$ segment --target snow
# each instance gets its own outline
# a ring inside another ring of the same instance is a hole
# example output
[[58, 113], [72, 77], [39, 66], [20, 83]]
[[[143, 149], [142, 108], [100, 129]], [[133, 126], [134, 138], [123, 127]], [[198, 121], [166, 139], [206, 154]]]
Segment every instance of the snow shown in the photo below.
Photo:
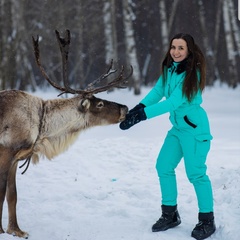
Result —
[[[178, 206], [182, 222], [178, 227], [164, 232], [152, 233], [150, 228], [161, 215], [161, 195], [155, 165], [155, 161], [167, 131], [170, 127], [167, 114], [150, 120], [142, 122], [127, 131], [121, 131], [117, 125], [93, 128], [82, 133], [74, 144], [64, 153], [51, 161], [42, 159], [38, 165], [31, 165], [25, 174], [21, 175], [22, 169], [19, 169], [17, 174], [18, 200], [17, 211], [20, 228], [30, 234], [29, 239], [36, 240], [153, 240], [191, 240], [190, 234], [197, 221], [198, 208], [193, 187], [186, 178], [184, 167], [182, 162], [178, 165], [177, 172], [179, 197], [178, 198]], [[240, 88], [233, 90], [225, 86], [216, 85], [205, 90], [203, 107], [207, 110], [214, 138], [207, 162], [209, 175], [213, 186], [217, 232], [209, 239], [216, 240], [239, 240], [240, 205]], [[136, 105], [139, 101], [150, 89], [146, 87], [140, 96], [134, 96], [132, 92], [127, 90], [114, 91], [108, 94], [104, 93], [98, 94], [99, 97], [125, 104], [131, 108]], [[36, 94], [44, 98], [53, 98], [57, 96], [56, 92], [38, 91]], [[7, 228], [7, 205], [5, 201], [3, 216], [3, 227]], [[5, 234], [0, 234], [0, 240], [15, 240], [19, 238]]]

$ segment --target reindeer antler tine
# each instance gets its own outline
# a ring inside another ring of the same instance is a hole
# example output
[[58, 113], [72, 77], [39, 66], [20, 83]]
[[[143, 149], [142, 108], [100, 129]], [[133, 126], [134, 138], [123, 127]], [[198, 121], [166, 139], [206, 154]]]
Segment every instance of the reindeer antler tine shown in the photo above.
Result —
[[[133, 73], [133, 68], [131, 64], [130, 66], [130, 73], [125, 77], [124, 77], [122, 82], [120, 83], [123, 84], [127, 84], [128, 83], [128, 79], [131, 77]], [[124, 86], [120, 85], [119, 88], [126, 88], [126, 86]], [[124, 68], [123, 66], [122, 70], [122, 72]]]
[[34, 49], [34, 54], [36, 62], [43, 76], [49, 83], [50, 84], [55, 88], [61, 91], [65, 91], [65, 89], [58, 85], [49, 78], [46, 72], [42, 66], [40, 59], [39, 42], [39, 37], [38, 34], [36, 40], [32, 35], [32, 41]]
[[98, 78], [94, 81], [87, 85], [85, 89], [83, 90], [88, 91], [94, 90], [93, 89], [93, 87], [100, 82], [105, 79], [110, 75], [116, 72], [117, 71], [116, 69], [112, 69], [113, 63], [113, 59], [112, 59], [108, 68], [106, 72], [106, 73], [103, 74]]
[[125, 88], [127, 87], [122, 85], [125, 84], [129, 83], [128, 82], [128, 79], [132, 76], [133, 72], [133, 68], [131, 64], [130, 67], [130, 72], [125, 78], [123, 75], [125, 69], [123, 65], [122, 68], [120, 72], [119, 77], [114, 80], [111, 82], [110, 81], [110, 85], [112, 85], [112, 87], [121, 88]]
[[32, 35], [32, 41], [34, 49], [35, 57], [38, 62], [39, 58], [39, 48], [38, 44], [39, 40], [39, 37], [38, 34], [36, 40]]
[[70, 93], [74, 94], [79, 92], [78, 91], [71, 88], [69, 84], [68, 76], [68, 72], [67, 65], [69, 49], [71, 37], [70, 35], [70, 31], [68, 29], [65, 31], [65, 35], [64, 38], [60, 37], [59, 31], [55, 30], [56, 36], [60, 49], [62, 57], [62, 69], [63, 79], [65, 90], [66, 93]]
[[130, 72], [127, 77], [126, 76], [124, 80], [127, 82], [125, 83], [129, 82], [127, 80], [132, 76], [133, 72], [133, 67], [134, 66], [130, 65]]
[[112, 81], [107, 84], [108, 85], [98, 87], [88, 91], [86, 91], [86, 94], [94, 94], [105, 91], [109, 90], [116, 87], [117, 88], [124, 88], [127, 87], [122, 85], [125, 84], [128, 82], [127, 79], [132, 76], [133, 72], [133, 68], [134, 67], [130, 66], [131, 70], [129, 74], [125, 77], [123, 75], [124, 70], [124, 66], [122, 66], [121, 70], [118, 76]]
[[55, 30], [56, 37], [59, 43], [60, 49], [61, 50], [63, 50], [67, 45], [67, 49], [68, 51], [71, 39], [70, 30], [66, 29], [65, 31], [65, 35], [64, 38], [60, 37], [60, 35], [59, 31]]
[[111, 59], [110, 65], [107, 71], [108, 74], [111, 70], [113, 65], [113, 59]]

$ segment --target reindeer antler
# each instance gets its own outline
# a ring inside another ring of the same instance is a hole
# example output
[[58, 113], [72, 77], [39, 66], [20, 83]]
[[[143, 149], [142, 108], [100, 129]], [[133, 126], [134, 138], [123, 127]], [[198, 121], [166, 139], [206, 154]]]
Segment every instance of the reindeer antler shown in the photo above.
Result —
[[51, 80], [50, 79], [42, 66], [40, 59], [39, 42], [39, 36], [37, 36], [37, 38], [32, 37], [32, 39], [34, 50], [35, 59], [39, 68], [40, 68], [40, 70], [45, 79], [55, 88], [61, 91], [65, 91], [65, 88], [62, 87], [57, 84]]
[[39, 42], [39, 36], [35, 40], [32, 36], [33, 41], [34, 51], [36, 61], [44, 78], [55, 88], [63, 92], [60, 95], [64, 93], [79, 94], [86, 95], [90, 95], [109, 90], [113, 88], [124, 88], [128, 78], [133, 74], [133, 70], [132, 66], [130, 66], [130, 72], [127, 76], [123, 77], [124, 69], [123, 65], [119, 75], [111, 81], [106, 85], [94, 87], [99, 83], [118, 70], [112, 69], [113, 63], [113, 59], [107, 71], [98, 78], [91, 83], [87, 85], [86, 89], [73, 89], [69, 86], [67, 65], [69, 49], [71, 37], [70, 36], [70, 31], [66, 30], [64, 38], [60, 37], [59, 31], [55, 30], [56, 36], [60, 48], [62, 59], [62, 71], [63, 77], [64, 87], [62, 87], [51, 80], [50, 79], [42, 66], [40, 59]]

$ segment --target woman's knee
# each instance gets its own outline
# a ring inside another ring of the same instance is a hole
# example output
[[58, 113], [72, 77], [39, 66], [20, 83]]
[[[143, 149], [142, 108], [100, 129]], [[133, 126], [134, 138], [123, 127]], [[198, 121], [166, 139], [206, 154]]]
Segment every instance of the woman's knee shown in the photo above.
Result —
[[196, 184], [203, 182], [209, 181], [209, 179], [207, 175], [206, 174], [206, 170], [201, 170], [203, 171], [188, 172], [187, 170], [187, 175], [189, 182], [193, 184], [193, 185]]
[[156, 169], [159, 177], [167, 176], [171, 175], [175, 175], [175, 171], [173, 170], [175, 169], [168, 161], [164, 160], [158, 159], [156, 165]]

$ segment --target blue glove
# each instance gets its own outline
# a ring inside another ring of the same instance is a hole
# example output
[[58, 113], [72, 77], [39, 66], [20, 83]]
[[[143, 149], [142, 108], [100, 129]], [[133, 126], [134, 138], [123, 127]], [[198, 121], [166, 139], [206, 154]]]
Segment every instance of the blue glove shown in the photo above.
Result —
[[144, 109], [144, 107], [140, 107], [139, 109], [133, 111], [133, 109], [129, 111], [130, 112], [126, 115], [126, 119], [122, 122], [121, 122], [119, 127], [121, 128], [119, 129], [125, 130], [129, 129], [129, 128], [138, 123], [141, 121], [145, 120], [147, 119]]

